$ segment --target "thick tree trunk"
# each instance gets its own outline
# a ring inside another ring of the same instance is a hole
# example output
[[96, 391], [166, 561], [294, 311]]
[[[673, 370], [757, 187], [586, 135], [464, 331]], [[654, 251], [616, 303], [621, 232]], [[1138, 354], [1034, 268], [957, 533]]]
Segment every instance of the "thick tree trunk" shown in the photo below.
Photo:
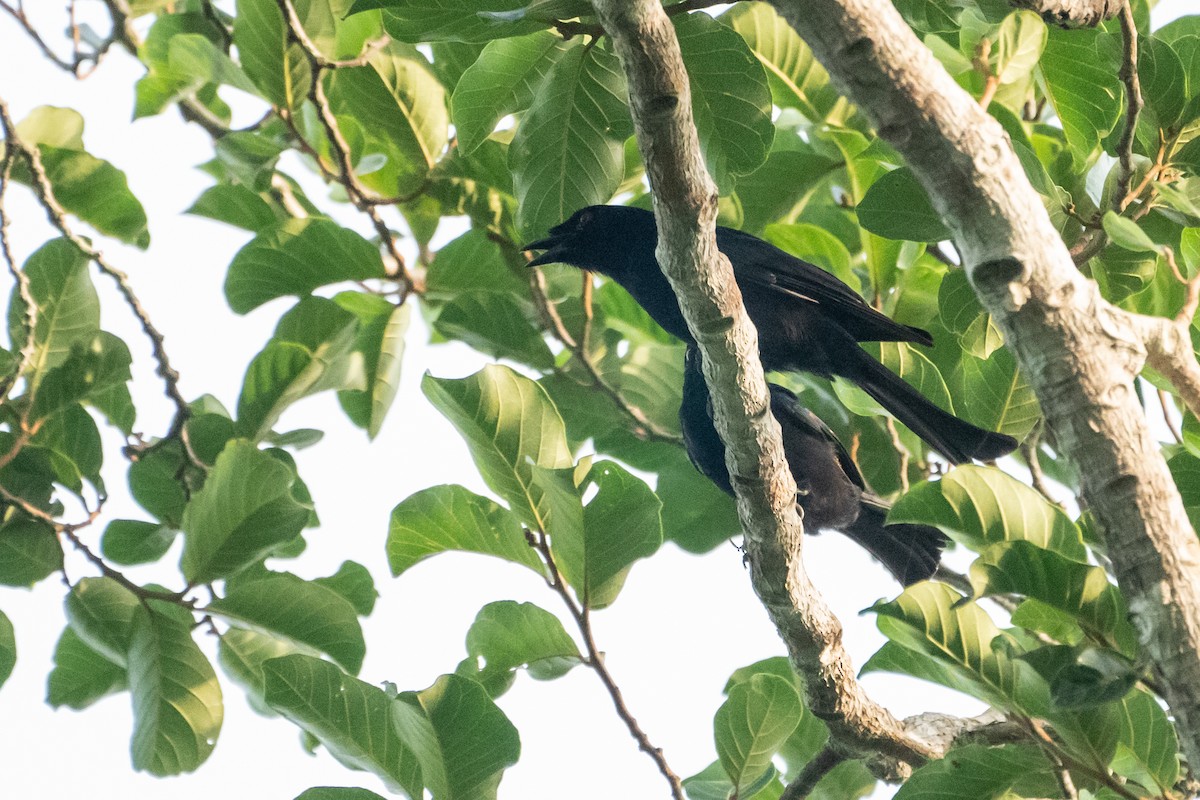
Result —
[[[811, 47], [839, 87], [875, 121], [880, 134], [903, 154], [951, 229], [975, 289], [1003, 331], [1038, 399], [1060, 447], [1081, 469], [1083, 498], [1097, 523], [1144, 644], [1176, 718], [1183, 748], [1191, 764], [1200, 764], [1200, 546], [1131, 384], [1146, 359], [1147, 330], [1162, 331], [1167, 321], [1133, 316], [1103, 301], [1094, 282], [1082, 278], [1027, 179], [1003, 130], [954, 82], [886, 0], [773, 0], [775, 6]], [[1194, 374], [1194, 354], [1177, 352], [1181, 371]]]

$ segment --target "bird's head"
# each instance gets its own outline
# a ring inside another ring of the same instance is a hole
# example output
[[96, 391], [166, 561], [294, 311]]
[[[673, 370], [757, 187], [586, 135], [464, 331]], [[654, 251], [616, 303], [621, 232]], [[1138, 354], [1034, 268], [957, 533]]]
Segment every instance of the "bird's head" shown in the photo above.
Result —
[[525, 245], [522, 250], [544, 250], [529, 262], [530, 267], [553, 263], [563, 263], [618, 278], [628, 269], [636, 258], [644, 253], [653, 254], [657, 236], [653, 214], [647, 210], [626, 206], [596, 205], [580, 209], [565, 221], [551, 228], [547, 237]]

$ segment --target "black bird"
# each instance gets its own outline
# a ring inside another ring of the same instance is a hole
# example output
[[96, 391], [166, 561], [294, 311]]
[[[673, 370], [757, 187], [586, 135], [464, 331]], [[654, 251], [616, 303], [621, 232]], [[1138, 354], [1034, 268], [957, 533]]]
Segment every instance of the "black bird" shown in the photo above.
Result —
[[[894, 341], [932, 345], [932, 336], [922, 329], [899, 324], [872, 308], [851, 288], [832, 275], [749, 234], [718, 226], [716, 236], [719, 249], [730, 259], [747, 311], [759, 332], [760, 357], [765, 370], [805, 371], [826, 377], [840, 376], [856, 383], [887, 410], [952, 463], [993, 459], [1012, 451], [1018, 444], [1012, 437], [979, 428], [938, 407], [856, 344], [865, 341]], [[550, 230], [550, 235], [522, 249], [546, 251], [530, 261], [531, 266], [560, 262], [603, 274], [622, 285], [656, 322], [669, 333], [692, 345], [694, 341], [680, 313], [677, 299], [656, 260], [657, 229], [652, 212], [631, 206], [588, 206]]]
[[[800, 403], [794, 393], [769, 382], [772, 412], [781, 426], [786, 458], [798, 488], [797, 502], [804, 511], [805, 531], [815, 533], [826, 527], [840, 531], [873, 555], [905, 586], [929, 578], [937, 568], [946, 538], [936, 527], [914, 524], [883, 524], [890, 506], [866, 490], [864, 481], [853, 460], [826, 425]], [[713, 424], [710, 396], [701, 372], [699, 351], [690, 346], [687, 351], [680, 422], [688, 455], [698, 470], [728, 494], [733, 494], [722, 443]]]

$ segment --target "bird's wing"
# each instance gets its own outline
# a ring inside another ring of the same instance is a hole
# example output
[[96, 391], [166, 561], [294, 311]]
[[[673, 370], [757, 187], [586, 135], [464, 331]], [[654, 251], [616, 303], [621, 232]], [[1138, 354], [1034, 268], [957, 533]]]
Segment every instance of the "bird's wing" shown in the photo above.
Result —
[[815, 438], [820, 438], [829, 442], [833, 449], [837, 462], [849, 480], [861, 489], [866, 489], [865, 482], [855, 462], [830, 428], [819, 418], [809, 410], [801, 405], [795, 394], [775, 384], [769, 383], [772, 410], [783, 427], [791, 426], [796, 431]]
[[718, 228], [718, 248], [729, 258], [739, 284], [757, 286], [794, 299], [818, 305], [860, 341], [877, 340], [913, 341], [928, 345], [933, 341], [926, 331], [895, 322], [872, 307], [856, 292], [835, 276], [810, 263], [795, 257], [756, 237], [734, 229]]

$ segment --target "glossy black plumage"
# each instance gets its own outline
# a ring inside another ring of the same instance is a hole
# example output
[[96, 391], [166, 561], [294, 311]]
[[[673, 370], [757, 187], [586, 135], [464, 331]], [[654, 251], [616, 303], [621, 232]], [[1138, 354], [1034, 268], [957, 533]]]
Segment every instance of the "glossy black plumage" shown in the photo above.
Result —
[[[813, 533], [826, 528], [836, 529], [863, 547], [889, 570], [903, 586], [929, 578], [937, 568], [946, 539], [940, 531], [930, 526], [909, 524], [884, 525], [889, 505], [865, 490], [865, 484], [858, 468], [827, 425], [801, 405], [793, 393], [775, 384], [769, 384], [772, 412], [781, 426], [786, 459], [798, 487], [797, 503], [804, 509], [805, 531]], [[701, 372], [699, 352], [689, 346], [686, 361], [680, 420], [687, 451], [695, 467], [725, 492], [733, 494], [725, 458], [725, 449], [713, 425], [710, 397]]]
[[[981, 429], [941, 409], [859, 347], [858, 341], [890, 341], [932, 344], [929, 332], [897, 323], [869, 306], [856, 292], [834, 276], [751, 235], [728, 228], [717, 227], [717, 246], [730, 260], [748, 312], [759, 332], [760, 355], [765, 370], [806, 371], [827, 377], [840, 376], [856, 383], [910, 429], [953, 463], [996, 458], [1015, 449], [1017, 442], [1012, 437]], [[668, 332], [690, 344], [694, 341], [684, 322], [675, 295], [656, 261], [657, 230], [652, 212], [627, 206], [590, 206], [551, 229], [549, 237], [525, 246], [526, 250], [545, 250], [530, 263], [534, 265], [559, 262], [604, 274], [622, 285], [658, 324]]]

